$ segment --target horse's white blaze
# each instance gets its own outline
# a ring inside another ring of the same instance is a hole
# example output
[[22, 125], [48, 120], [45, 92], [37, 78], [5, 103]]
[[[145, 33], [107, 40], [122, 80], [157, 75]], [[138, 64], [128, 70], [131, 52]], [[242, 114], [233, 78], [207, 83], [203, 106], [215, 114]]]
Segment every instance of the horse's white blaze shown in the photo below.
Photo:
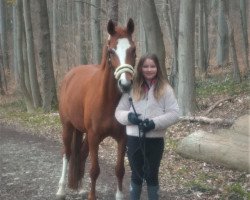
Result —
[[116, 200], [123, 200], [124, 198], [124, 193], [123, 195], [122, 190], [121, 192], [117, 186], [116, 196]]
[[65, 155], [63, 157], [63, 164], [61, 177], [59, 183], [59, 188], [56, 195], [59, 196], [64, 196], [65, 194], [66, 177], [66, 175], [68, 162]]
[[117, 47], [116, 49], [116, 53], [118, 56], [119, 57], [120, 65], [125, 64], [126, 56], [126, 51], [130, 46], [129, 40], [126, 38], [120, 38], [122, 39], [118, 39]]
[[[126, 53], [127, 49], [131, 46], [128, 39], [126, 38], [120, 38], [122, 39], [118, 39], [117, 47], [116, 49], [116, 53], [119, 59], [120, 63], [120, 65], [127, 64], [125, 63], [126, 59]], [[119, 79], [120, 79], [122, 85], [128, 85], [132, 83], [126, 79], [126, 77], [125, 73], [122, 73]]]

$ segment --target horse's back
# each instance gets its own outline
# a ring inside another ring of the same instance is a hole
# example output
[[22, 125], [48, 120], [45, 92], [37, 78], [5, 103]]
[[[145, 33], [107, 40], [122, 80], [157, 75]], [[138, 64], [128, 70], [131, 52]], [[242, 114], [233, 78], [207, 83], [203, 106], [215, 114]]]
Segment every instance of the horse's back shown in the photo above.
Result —
[[73, 82], [77, 81], [78, 78], [84, 78], [86, 79], [91, 78], [94, 73], [99, 69], [99, 65], [82, 65], [75, 67], [70, 70], [65, 76], [63, 80], [63, 85], [64, 83], [68, 84], [72, 81]]
[[59, 111], [62, 123], [65, 124], [69, 122], [76, 128], [80, 130], [84, 128], [82, 124], [83, 124], [83, 100], [87, 90], [89, 88], [89, 84], [91, 84], [91, 79], [98, 69], [98, 65], [83, 65], [72, 68], [69, 72], [68, 72], [63, 80], [61, 85], [59, 101], [60, 101], [59, 107]]

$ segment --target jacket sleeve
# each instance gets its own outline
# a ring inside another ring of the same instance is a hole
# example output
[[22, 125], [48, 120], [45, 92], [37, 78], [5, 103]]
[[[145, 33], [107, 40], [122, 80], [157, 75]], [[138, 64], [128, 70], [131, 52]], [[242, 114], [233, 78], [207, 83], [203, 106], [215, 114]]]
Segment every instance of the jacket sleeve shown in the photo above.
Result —
[[154, 121], [155, 125], [155, 130], [160, 130], [165, 129], [170, 126], [174, 124], [179, 120], [180, 114], [179, 107], [173, 89], [169, 86], [168, 85], [166, 95], [164, 96], [165, 112], [164, 114], [153, 118], [151, 119]]
[[124, 93], [121, 98], [115, 111], [115, 116], [118, 122], [124, 125], [128, 125], [130, 124], [128, 120], [128, 115], [130, 108], [129, 96], [128, 93]]

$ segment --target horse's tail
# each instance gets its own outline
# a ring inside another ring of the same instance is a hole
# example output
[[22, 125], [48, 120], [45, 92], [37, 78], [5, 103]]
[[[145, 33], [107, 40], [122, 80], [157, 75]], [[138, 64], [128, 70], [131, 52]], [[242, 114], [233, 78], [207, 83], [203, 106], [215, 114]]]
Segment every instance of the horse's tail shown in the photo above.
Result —
[[69, 188], [74, 189], [78, 189], [81, 183], [81, 180], [83, 176], [83, 173], [81, 168], [82, 166], [83, 158], [81, 154], [81, 147], [83, 143], [83, 135], [82, 133], [78, 131], [74, 131], [71, 146], [71, 152], [69, 162], [68, 182], [68, 184]]

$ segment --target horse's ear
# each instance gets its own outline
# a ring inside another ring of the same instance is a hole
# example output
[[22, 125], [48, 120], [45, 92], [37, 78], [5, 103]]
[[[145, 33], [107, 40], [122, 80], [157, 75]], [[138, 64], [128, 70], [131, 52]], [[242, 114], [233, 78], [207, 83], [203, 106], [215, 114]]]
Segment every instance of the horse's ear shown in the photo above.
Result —
[[131, 34], [134, 32], [134, 23], [132, 18], [130, 18], [127, 24], [127, 31], [130, 35]]
[[115, 29], [116, 23], [111, 20], [113, 19], [110, 19], [107, 26], [107, 30], [108, 32], [111, 36], [115, 34]]

